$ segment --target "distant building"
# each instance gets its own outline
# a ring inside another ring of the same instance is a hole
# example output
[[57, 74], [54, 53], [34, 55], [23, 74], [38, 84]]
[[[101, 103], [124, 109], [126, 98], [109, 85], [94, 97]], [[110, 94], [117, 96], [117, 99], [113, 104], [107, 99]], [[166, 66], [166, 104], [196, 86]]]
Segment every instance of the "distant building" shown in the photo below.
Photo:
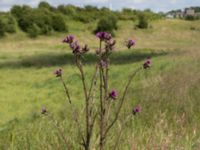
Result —
[[173, 15], [169, 14], [167, 14], [166, 17], [168, 19], [173, 19], [175, 17]]
[[192, 17], [196, 18], [196, 17], [200, 18], [200, 12], [195, 12], [195, 9], [191, 8], [185, 8], [187, 9], [182, 10], [184, 11], [180, 10], [168, 12], [166, 15], [166, 18], [171, 19], [176, 18], [183, 19], [188, 17]]
[[195, 10], [190, 8], [186, 8], [183, 15], [185, 16], [183, 17], [191, 16], [195, 17], [196, 16], [195, 11]]
[[174, 15], [175, 18], [183, 18], [184, 16], [182, 11], [178, 12], [177, 11]]

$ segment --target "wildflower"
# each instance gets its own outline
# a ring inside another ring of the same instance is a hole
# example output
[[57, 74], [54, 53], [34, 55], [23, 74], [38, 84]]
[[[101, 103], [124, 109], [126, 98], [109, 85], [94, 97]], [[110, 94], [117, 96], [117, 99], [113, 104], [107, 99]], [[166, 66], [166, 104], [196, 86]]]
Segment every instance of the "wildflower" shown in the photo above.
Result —
[[47, 112], [46, 108], [44, 106], [41, 110], [41, 114], [46, 114]]
[[102, 41], [108, 41], [112, 39], [112, 35], [110, 33], [104, 32], [99, 32], [95, 35]]
[[72, 44], [74, 40], [74, 36], [72, 35], [67, 36], [65, 39], [64, 37], [63, 43], [65, 43]]
[[132, 114], [133, 112], [133, 115], [137, 115], [136, 114], [141, 112], [141, 110], [140, 106], [136, 106], [133, 110]]
[[151, 63], [152, 63], [150, 58], [147, 58], [147, 59], [143, 65], [143, 68], [146, 69], [151, 67]]
[[89, 51], [88, 45], [86, 44], [82, 49], [82, 53], [85, 53]]
[[97, 48], [96, 50], [96, 54], [99, 55], [101, 53], [101, 49]]
[[113, 50], [116, 43], [116, 41], [114, 40], [110, 40], [106, 42], [106, 50], [108, 50], [112, 51]]
[[81, 48], [77, 41], [71, 44], [70, 45], [71, 50], [72, 49], [74, 54], [80, 54], [81, 52]]
[[109, 97], [113, 99], [114, 101], [117, 97], [117, 93], [116, 90], [112, 90], [109, 94]]
[[129, 49], [133, 46], [135, 45], [135, 41], [133, 40], [128, 40], [126, 45], [128, 48]]
[[57, 77], [61, 77], [62, 75], [62, 69], [58, 69], [54, 71], [54, 73], [56, 76]]
[[102, 68], [106, 68], [108, 66], [108, 62], [106, 60], [102, 60], [101, 59], [100, 64]]

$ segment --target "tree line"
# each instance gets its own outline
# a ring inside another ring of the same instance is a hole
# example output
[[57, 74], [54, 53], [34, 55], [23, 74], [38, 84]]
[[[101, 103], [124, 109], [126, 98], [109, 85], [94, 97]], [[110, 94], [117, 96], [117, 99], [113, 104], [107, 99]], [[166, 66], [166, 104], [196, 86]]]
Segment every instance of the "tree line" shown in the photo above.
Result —
[[[67, 22], [71, 20], [78, 21], [85, 23], [88, 23], [98, 21], [97, 26], [95, 32], [101, 31], [105, 31], [113, 33], [114, 30], [117, 30], [117, 20], [131, 20], [136, 21], [142, 18], [142, 23], [146, 24], [147, 20], [154, 20], [162, 18], [162, 15], [155, 13], [150, 10], [146, 10], [142, 11], [125, 8], [121, 11], [112, 11], [106, 7], [98, 8], [97, 7], [88, 5], [84, 7], [80, 7], [72, 5], [60, 5], [56, 7], [52, 6], [47, 2], [40, 2], [37, 8], [33, 8], [27, 5], [19, 6], [21, 5], [15, 5], [11, 8], [9, 12], [0, 12], [0, 36], [4, 36], [6, 32], [7, 33], [15, 33], [19, 29], [27, 33], [31, 37], [36, 37], [39, 35], [49, 35], [55, 32], [68, 32], [68, 27]], [[139, 25], [138, 27], [143, 27], [143, 25]], [[146, 22], [143, 21], [146, 20]]]

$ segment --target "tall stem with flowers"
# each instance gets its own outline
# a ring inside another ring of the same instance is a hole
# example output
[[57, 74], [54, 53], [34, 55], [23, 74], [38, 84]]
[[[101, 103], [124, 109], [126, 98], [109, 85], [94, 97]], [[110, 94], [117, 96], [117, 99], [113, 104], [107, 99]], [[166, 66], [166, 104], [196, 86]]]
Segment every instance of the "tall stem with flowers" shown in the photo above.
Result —
[[[105, 32], [99, 32], [95, 35], [99, 40], [99, 47], [96, 51], [97, 59], [95, 66], [95, 70], [93, 76], [91, 80], [90, 86], [88, 86], [85, 79], [85, 75], [83, 63], [83, 55], [89, 51], [88, 45], [80, 46], [77, 40], [76, 42], [74, 36], [70, 35], [64, 38], [63, 42], [69, 45], [75, 58], [75, 63], [80, 73], [80, 77], [82, 82], [82, 86], [84, 94], [85, 106], [85, 125], [84, 134], [78, 125], [79, 132], [81, 135], [81, 144], [85, 150], [91, 150], [91, 141], [93, 137], [94, 126], [96, 121], [98, 124], [98, 134], [97, 132], [98, 148], [101, 150], [105, 150], [106, 141], [110, 131], [117, 121], [126, 98], [127, 92], [134, 77], [143, 69], [150, 68], [151, 64], [150, 58], [147, 59], [144, 64], [133, 72], [129, 77], [121, 96], [120, 97], [115, 89], [110, 89], [109, 84], [109, 63], [110, 65], [109, 58], [111, 54], [112, 54], [116, 44], [116, 42], [109, 33]], [[70, 93], [67, 86], [62, 77], [62, 68], [55, 71], [56, 77], [60, 78], [65, 90], [66, 96], [70, 104], [72, 104], [74, 100], [71, 100]], [[96, 91], [96, 86], [98, 80], [99, 82], [99, 103], [94, 103], [94, 95]], [[129, 49], [135, 45], [135, 40], [128, 40], [126, 43], [127, 48]], [[132, 114], [135, 115], [141, 111], [140, 105], [133, 108]], [[117, 103], [117, 108], [114, 113], [110, 110], [113, 103]], [[42, 114], [47, 114], [47, 110], [43, 108], [42, 110]]]

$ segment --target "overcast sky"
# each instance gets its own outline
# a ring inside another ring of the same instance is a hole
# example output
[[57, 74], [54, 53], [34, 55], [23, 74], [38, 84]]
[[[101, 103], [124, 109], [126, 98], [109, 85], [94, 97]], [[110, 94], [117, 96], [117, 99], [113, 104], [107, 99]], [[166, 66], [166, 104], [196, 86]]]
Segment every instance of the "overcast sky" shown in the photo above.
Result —
[[[109, 7], [115, 10], [117, 10], [121, 9], [125, 7], [136, 9], [144, 9], [149, 8], [157, 12], [160, 11], [166, 11], [174, 9], [178, 9], [191, 6], [200, 6], [200, 0], [43, 0], [49, 2], [51, 5], [56, 6], [60, 4], [73, 4], [79, 6], [90, 5], [94, 5], [100, 7], [104, 6]], [[0, 0], [0, 9], [1, 11], [5, 11], [9, 10], [12, 6], [17, 4], [20, 5], [26, 4], [31, 6], [36, 7], [41, 0]]]

